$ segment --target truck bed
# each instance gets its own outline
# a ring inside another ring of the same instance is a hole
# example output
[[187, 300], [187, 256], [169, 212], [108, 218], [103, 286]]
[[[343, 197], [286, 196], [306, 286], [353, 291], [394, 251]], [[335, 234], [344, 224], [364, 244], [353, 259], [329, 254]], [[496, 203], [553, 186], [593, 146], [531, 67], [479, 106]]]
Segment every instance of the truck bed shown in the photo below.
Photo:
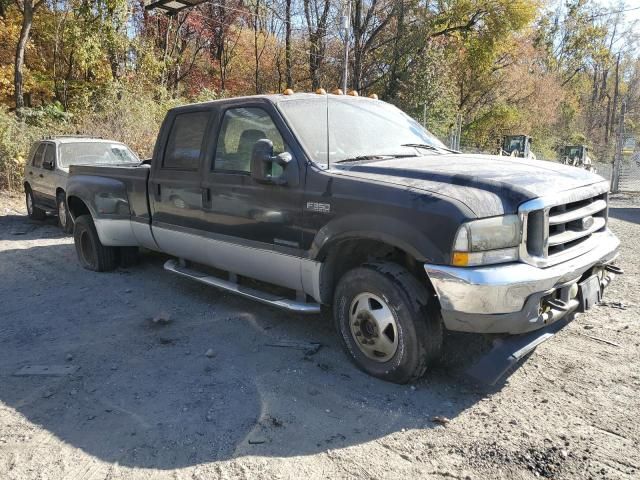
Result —
[[[110, 214], [129, 215], [133, 219], [149, 221], [150, 213], [147, 193], [150, 170], [149, 165], [145, 164], [138, 165], [75, 165], [70, 167], [70, 175], [69, 180], [70, 184], [77, 183], [89, 188], [94, 192], [102, 192], [97, 196], [105, 199], [120, 200], [117, 211], [101, 211], [100, 202], [108, 208], [109, 202], [102, 202], [96, 197], [97, 214]], [[129, 213], [124, 210], [128, 203]]]

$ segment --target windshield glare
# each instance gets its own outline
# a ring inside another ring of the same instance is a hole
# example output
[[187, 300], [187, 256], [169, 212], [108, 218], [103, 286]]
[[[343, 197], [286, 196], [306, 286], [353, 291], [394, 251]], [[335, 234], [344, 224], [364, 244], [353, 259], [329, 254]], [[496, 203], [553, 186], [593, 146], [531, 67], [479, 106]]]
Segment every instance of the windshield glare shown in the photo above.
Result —
[[[326, 166], [328, 161], [332, 163], [363, 156], [426, 155], [434, 152], [413, 147], [402, 146], [408, 144], [425, 144], [438, 148], [447, 149], [440, 141], [413, 119], [393, 105], [380, 101], [364, 98], [356, 98], [342, 99], [330, 96], [319, 96], [315, 98], [306, 98], [285, 100], [278, 105], [314, 162]], [[329, 127], [329, 136], [327, 140], [327, 123]]]
[[81, 142], [77, 143], [64, 143], [60, 145], [59, 150], [60, 154], [59, 161], [61, 167], [67, 167], [71, 165], [104, 164], [118, 164], [139, 163], [139, 159], [128, 147], [123, 144], [102, 142]]

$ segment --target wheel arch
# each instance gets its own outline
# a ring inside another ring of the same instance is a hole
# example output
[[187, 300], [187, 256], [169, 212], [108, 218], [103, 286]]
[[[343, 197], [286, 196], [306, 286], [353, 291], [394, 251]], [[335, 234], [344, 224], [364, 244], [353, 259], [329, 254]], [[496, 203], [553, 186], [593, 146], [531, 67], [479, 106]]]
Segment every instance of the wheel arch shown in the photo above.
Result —
[[405, 268], [422, 284], [426, 286], [429, 291], [435, 295], [435, 291], [428, 276], [422, 267], [423, 263], [420, 255], [414, 248], [408, 247], [401, 242], [379, 236], [353, 235], [334, 239], [326, 244], [317, 258], [322, 264], [320, 271], [320, 295], [322, 303], [329, 304], [333, 301], [333, 296], [337, 283], [344, 274], [350, 270], [366, 263], [385, 261], [397, 264]]
[[87, 214], [93, 217], [93, 214], [90, 209], [88, 205], [79, 197], [74, 195], [67, 196], [67, 207], [74, 221], [80, 216]]

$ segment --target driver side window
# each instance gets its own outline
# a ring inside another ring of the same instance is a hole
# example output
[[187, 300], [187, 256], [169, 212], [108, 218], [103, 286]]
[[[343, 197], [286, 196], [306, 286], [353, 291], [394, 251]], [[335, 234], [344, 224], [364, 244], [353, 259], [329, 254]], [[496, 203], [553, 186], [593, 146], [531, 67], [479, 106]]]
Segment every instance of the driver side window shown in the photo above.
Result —
[[[261, 108], [250, 107], [246, 108], [233, 108], [225, 111], [217, 142], [214, 163], [214, 169], [218, 171], [250, 172], [253, 147], [258, 140], [267, 139], [273, 141], [274, 155], [282, 154], [287, 148], [276, 126], [268, 113]], [[272, 175], [278, 176], [283, 172], [279, 166], [274, 165]]]

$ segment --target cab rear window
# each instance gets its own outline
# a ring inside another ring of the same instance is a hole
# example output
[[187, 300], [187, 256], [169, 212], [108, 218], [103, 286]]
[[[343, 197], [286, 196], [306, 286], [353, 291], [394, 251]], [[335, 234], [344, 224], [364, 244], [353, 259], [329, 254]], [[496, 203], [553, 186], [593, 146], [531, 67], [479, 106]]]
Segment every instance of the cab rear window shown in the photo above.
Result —
[[203, 142], [209, 116], [209, 112], [203, 111], [198, 112], [189, 112], [176, 115], [172, 125], [162, 163], [162, 168], [185, 170], [197, 170], [199, 166], [200, 155], [203, 147]]

